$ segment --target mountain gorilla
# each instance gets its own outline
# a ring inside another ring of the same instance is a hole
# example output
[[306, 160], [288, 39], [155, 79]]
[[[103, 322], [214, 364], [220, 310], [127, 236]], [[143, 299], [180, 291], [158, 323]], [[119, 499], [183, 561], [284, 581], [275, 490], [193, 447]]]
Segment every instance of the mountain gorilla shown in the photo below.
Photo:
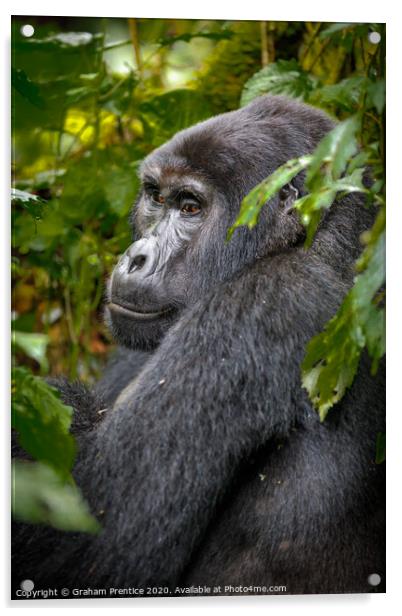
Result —
[[[88, 392], [80, 385], [60, 383], [64, 400], [75, 408], [74, 428], [80, 449], [73, 475], [103, 528], [97, 536], [18, 524], [14, 536], [14, 581], [16, 589], [25, 577], [34, 580], [35, 587], [80, 588], [143, 587], [146, 593], [180, 594], [180, 589], [207, 585], [216, 594], [234, 594], [237, 587], [257, 586], [250, 592], [327, 593], [384, 591], [384, 525], [383, 467], [374, 463], [377, 433], [383, 429], [384, 392], [382, 371], [372, 378], [366, 356], [352, 386], [322, 424], [301, 385], [300, 367], [307, 343], [335, 313], [353, 280], [355, 261], [361, 251], [360, 234], [372, 224], [374, 215], [357, 196], [343, 198], [327, 211], [309, 251], [304, 248], [305, 231], [291, 205], [297, 196], [305, 194], [302, 173], [264, 207], [255, 229], [239, 228], [228, 243], [226, 233], [237, 217], [242, 197], [286, 160], [311, 152], [334, 123], [322, 112], [285, 98], [264, 96], [242, 109], [214, 117], [180, 133], [145, 159], [141, 170], [142, 188], [131, 218], [136, 239], [119, 260], [107, 289], [106, 319], [117, 341], [129, 349], [119, 351], [94, 391]], [[381, 585], [369, 585], [370, 574], [380, 574]]]

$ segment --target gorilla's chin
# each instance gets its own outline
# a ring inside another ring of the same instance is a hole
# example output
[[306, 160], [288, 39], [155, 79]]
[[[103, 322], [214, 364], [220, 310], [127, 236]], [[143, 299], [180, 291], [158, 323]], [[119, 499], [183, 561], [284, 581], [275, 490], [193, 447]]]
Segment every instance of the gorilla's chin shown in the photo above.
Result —
[[177, 310], [170, 307], [143, 312], [130, 306], [122, 305], [111, 302], [105, 307], [105, 321], [107, 326], [116, 342], [131, 349], [148, 350], [152, 350], [158, 345], [165, 334], [172, 324], [177, 316]]

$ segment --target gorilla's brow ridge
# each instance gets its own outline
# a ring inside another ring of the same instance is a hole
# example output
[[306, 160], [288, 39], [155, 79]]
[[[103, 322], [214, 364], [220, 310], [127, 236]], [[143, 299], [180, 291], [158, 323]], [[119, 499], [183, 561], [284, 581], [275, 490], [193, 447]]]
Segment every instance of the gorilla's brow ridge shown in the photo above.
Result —
[[156, 169], [150, 170], [144, 168], [141, 180], [144, 185], [148, 183], [157, 187], [165, 184], [169, 186], [174, 185], [175, 191], [178, 192], [188, 190], [201, 197], [205, 195], [206, 181], [197, 177], [192, 173], [187, 171], [182, 174], [178, 174], [176, 170], [172, 173], [164, 169], [158, 169], [159, 174], [155, 173]]

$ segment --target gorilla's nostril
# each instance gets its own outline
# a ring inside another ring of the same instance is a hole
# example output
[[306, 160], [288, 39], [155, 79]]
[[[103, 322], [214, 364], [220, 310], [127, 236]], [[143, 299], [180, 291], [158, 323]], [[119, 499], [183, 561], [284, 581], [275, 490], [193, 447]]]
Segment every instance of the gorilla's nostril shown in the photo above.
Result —
[[142, 255], [137, 255], [133, 260], [134, 265], [140, 268], [141, 267], [145, 264], [146, 258], [146, 256]]
[[146, 256], [141, 254], [140, 255], [136, 255], [131, 261], [129, 267], [129, 273], [130, 273], [135, 269], [141, 269], [144, 265], [146, 261]]

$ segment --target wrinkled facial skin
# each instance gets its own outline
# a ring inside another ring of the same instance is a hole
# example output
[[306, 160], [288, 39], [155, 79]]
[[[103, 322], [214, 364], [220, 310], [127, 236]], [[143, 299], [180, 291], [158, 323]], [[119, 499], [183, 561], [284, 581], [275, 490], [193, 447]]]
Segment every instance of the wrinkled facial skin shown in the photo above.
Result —
[[112, 332], [120, 343], [137, 348], [153, 348], [176, 318], [181, 309], [189, 303], [190, 273], [191, 268], [186, 265], [190, 243], [194, 250], [202, 230], [211, 214], [211, 204], [213, 200], [213, 189], [196, 174], [157, 166], [150, 162], [144, 164], [141, 175], [142, 188], [133, 212], [133, 225], [138, 239], [132, 243], [119, 260], [109, 281], [106, 319]]

